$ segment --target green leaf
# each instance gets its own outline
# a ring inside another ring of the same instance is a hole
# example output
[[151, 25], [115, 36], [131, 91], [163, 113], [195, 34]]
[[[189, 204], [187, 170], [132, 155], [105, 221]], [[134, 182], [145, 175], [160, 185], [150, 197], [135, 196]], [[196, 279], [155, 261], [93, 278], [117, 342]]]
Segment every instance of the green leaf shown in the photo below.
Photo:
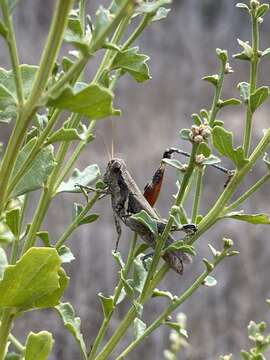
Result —
[[133, 326], [134, 338], [137, 339], [142, 336], [145, 331], [147, 326], [146, 325], [141, 319], [137, 318], [136, 317], [133, 323]]
[[139, 294], [141, 294], [147, 276], [147, 272], [141, 259], [140, 258], [136, 258], [134, 261], [133, 265], [134, 265], [133, 284], [135, 290], [138, 291]]
[[252, 359], [247, 351], [241, 350], [241, 355], [243, 359], [244, 360], [252, 360]]
[[51, 248], [36, 248], [34, 247], [29, 249], [15, 265], [8, 265], [5, 270], [3, 278], [0, 282], [0, 307], [14, 307], [20, 310], [29, 310], [38, 307], [51, 307], [57, 305], [62, 294], [56, 293], [60, 288], [60, 283], [59, 276], [61, 260], [55, 249]]
[[264, 102], [266, 101], [269, 95], [269, 89], [267, 86], [263, 86], [263, 87], [258, 88], [255, 92], [250, 95], [250, 109], [253, 114], [257, 108]]
[[266, 56], [270, 54], [270, 48], [265, 49], [261, 54], [261, 58], [262, 57]]
[[63, 268], [60, 268], [58, 272], [59, 283], [59, 287], [54, 291], [47, 296], [40, 299], [35, 304], [37, 308], [50, 308], [55, 306], [58, 305], [63, 294], [68, 285], [69, 281], [69, 279], [66, 274]]
[[84, 39], [84, 36], [83, 31], [79, 17], [79, 12], [75, 10], [73, 10], [68, 20], [68, 24], [66, 28], [65, 33], [64, 40], [72, 45], [83, 53], [87, 54], [88, 50], [88, 47], [86, 39]]
[[[4, 85], [0, 84], [0, 122], [7, 123], [9, 123], [11, 120], [16, 118], [16, 100], [12, 93], [7, 89]], [[0, 70], [0, 77], [1, 75], [1, 68]]]
[[182, 171], [183, 169], [183, 165], [179, 160], [175, 159], [168, 159], [164, 158], [166, 159], [162, 159], [162, 162], [172, 167], [177, 169], [178, 170]]
[[265, 4], [262, 4], [257, 8], [256, 13], [256, 18], [263, 17], [269, 9], [269, 4], [263, 3]]
[[211, 153], [211, 150], [208, 145], [204, 142], [203, 142], [199, 144], [198, 151], [197, 153], [199, 154], [203, 154], [206, 158], [210, 157]]
[[216, 53], [219, 59], [224, 65], [227, 63], [228, 59], [228, 54], [227, 50], [217, 48], [216, 51]]
[[99, 293], [98, 296], [100, 298], [102, 305], [103, 313], [105, 318], [108, 318], [114, 309], [114, 303], [113, 298], [112, 296], [108, 297], [106, 297], [101, 293]]
[[0, 248], [0, 281], [3, 277], [3, 275], [5, 270], [8, 265], [8, 262], [6, 254], [3, 248], [1, 246]]
[[168, 326], [177, 332], [178, 334], [186, 339], [188, 339], [188, 334], [186, 330], [187, 329], [184, 329], [178, 322], [174, 322], [166, 321], [165, 320], [164, 325]]
[[0, 242], [1, 246], [4, 246], [14, 241], [15, 239], [14, 235], [10, 230], [6, 223], [2, 221], [0, 221]]
[[156, 14], [151, 18], [152, 23], [153, 22], [157, 21], [167, 18], [168, 14], [168, 13], [172, 10], [167, 8], [161, 7], [157, 10]]
[[81, 322], [80, 318], [75, 316], [75, 312], [71, 304], [69, 303], [60, 303], [59, 305], [55, 307], [59, 314], [64, 324], [64, 325], [69, 331], [75, 339], [79, 346], [81, 353], [82, 354], [84, 359], [87, 360], [87, 354], [86, 347], [80, 327], [81, 327]]
[[211, 276], [207, 276], [204, 281], [204, 285], [210, 287], [212, 287], [216, 285], [217, 284], [217, 280], [213, 277]]
[[104, 29], [108, 27], [112, 21], [113, 19], [113, 15], [109, 10], [104, 8], [103, 6], [99, 6], [99, 7], [96, 13], [96, 21], [93, 33], [92, 34], [92, 40], [94, 40], [100, 36], [103, 33]]
[[243, 211], [240, 211], [236, 212], [232, 212], [225, 215], [226, 218], [232, 218], [238, 220], [247, 222], [253, 224], [270, 224], [270, 219], [268, 215], [266, 214], [244, 214]]
[[[33, 161], [30, 167], [23, 177], [21, 178], [12, 192], [12, 196], [16, 197], [25, 193], [36, 190], [43, 187], [44, 182], [46, 181], [48, 177], [51, 173], [55, 165], [55, 161], [53, 153], [54, 149], [52, 145], [49, 145], [40, 150], [40, 151], [36, 157]], [[33, 147], [35, 146], [37, 139], [33, 138], [22, 148], [17, 157], [12, 175], [14, 177], [18, 172], [29, 155]]]
[[41, 240], [46, 247], [51, 247], [50, 235], [49, 234], [47, 231], [40, 231], [35, 234], [41, 239]]
[[74, 259], [75, 261], [75, 257], [71, 251], [70, 248], [64, 245], [63, 245], [57, 250], [63, 264], [64, 263], [71, 263]]
[[215, 249], [212, 245], [208, 244], [208, 248], [209, 247], [214, 258], [215, 258], [221, 253]]
[[94, 183], [101, 175], [98, 165], [95, 164], [87, 166], [83, 171], [77, 170], [79, 169], [74, 169], [73, 173], [67, 182], [62, 182], [57, 190], [57, 193], [66, 192], [72, 193], [76, 193], [80, 192], [80, 189], [75, 186], [77, 185], [88, 186]]
[[213, 125], [213, 127], [218, 126], [224, 127], [222, 126], [224, 126], [224, 122], [220, 120], [214, 120]]
[[[202, 123], [200, 116], [196, 113], [193, 113], [191, 116], [195, 124], [195, 125], [200, 126]], [[190, 135], [190, 131], [189, 129], [189, 133]]]
[[241, 105], [242, 102], [239, 99], [233, 98], [225, 100], [220, 100], [218, 104], [218, 106], [220, 109], [226, 107], [226, 106], [230, 106]]
[[187, 253], [195, 257], [196, 253], [193, 246], [185, 244], [183, 240], [179, 240], [177, 241], [176, 241], [163, 250], [166, 252], [179, 251], [180, 251], [184, 253]]
[[250, 84], [246, 82], [241, 82], [237, 85], [237, 89], [238, 88], [240, 92], [240, 96], [243, 102], [246, 104], [248, 103], [250, 94]]
[[237, 2], [236, 7], [245, 9], [245, 10], [249, 11], [249, 8], [246, 4], [242, 3], [238, 3]]
[[139, 6], [136, 9], [136, 13], [141, 14], [149, 14], [153, 16], [155, 15], [160, 8], [161, 7], [165, 5], [169, 4], [173, 1], [169, 0], [155, 0], [157, 1], [152, 1], [147, 3], [143, 3]]
[[138, 54], [138, 47], [134, 47], [117, 53], [112, 64], [112, 69], [120, 69], [124, 71], [129, 73], [137, 82], [143, 82], [151, 78], [147, 64], [149, 57], [143, 54]]
[[38, 333], [36, 333], [30, 332], [30, 333], [27, 338], [26, 345], [25, 356], [25, 360], [46, 360], [48, 359], [52, 349], [54, 342], [52, 334], [46, 331], [42, 331]]
[[19, 233], [20, 229], [19, 230], [20, 221], [21, 209], [17, 207], [6, 212], [6, 222], [9, 228], [16, 237]]
[[158, 232], [156, 220], [153, 219], [145, 210], [141, 210], [140, 212], [135, 214], [131, 216], [131, 218], [136, 220], [146, 226], [153, 234], [157, 234]]
[[91, 223], [95, 221], [99, 218], [99, 214], [91, 214], [85, 217], [80, 221], [78, 225], [80, 226], [81, 225], [87, 224]]
[[211, 154], [211, 155], [204, 160], [203, 160], [201, 164], [204, 165], [211, 165], [216, 164], [221, 162], [221, 160], [217, 157], [215, 155]]
[[191, 137], [191, 130], [189, 129], [181, 129], [180, 132], [180, 136], [183, 140], [187, 140], [190, 141]]
[[242, 52], [247, 58], [251, 59], [251, 58], [253, 55], [253, 50], [251, 46], [250, 46], [248, 42], [245, 42], [239, 39], [237, 39], [237, 40], [239, 44], [243, 49], [243, 52]]
[[54, 98], [50, 98], [48, 102], [49, 105], [61, 110], [68, 110], [72, 112], [80, 114], [87, 117], [91, 119], [98, 119], [110, 116], [111, 115], [120, 115], [120, 111], [114, 109], [112, 103], [114, 95], [111, 91], [104, 87], [98, 84], [92, 84], [88, 85], [81, 83], [77, 83], [74, 88], [69, 87], [71, 86], [66, 87], [63, 91]]
[[203, 77], [202, 80], [206, 81], [214, 85], [215, 86], [217, 86], [219, 79], [219, 77], [216, 73], [215, 75], [211, 75]]
[[232, 132], [230, 132], [219, 126], [215, 126], [212, 131], [212, 135], [213, 143], [218, 152], [226, 157], [230, 158], [239, 169], [243, 167], [248, 161], [249, 160], [245, 158], [243, 148], [239, 147], [236, 149], [233, 148], [233, 136]]
[[[25, 64], [21, 64], [23, 65], [20, 65], [20, 70], [22, 78], [23, 85], [24, 95], [26, 99], [28, 98], [31, 92], [36, 73], [39, 68], [38, 66], [29, 65]], [[3, 85], [17, 100], [16, 84], [14, 76], [13, 70], [6, 70], [2, 68], [0, 68], [0, 84]]]
[[47, 139], [46, 144], [51, 144], [57, 142], [68, 142], [76, 140], [85, 140], [84, 136], [80, 135], [76, 129], [61, 128], [55, 132]]
[[153, 297], [165, 297], [171, 300], [172, 301], [173, 301], [175, 297], [174, 297], [172, 293], [168, 291], [163, 291], [158, 289], [154, 289], [152, 296]]
[[247, 55], [242, 52], [243, 53], [238, 53], [233, 55], [233, 58], [240, 60], [250, 61], [250, 59]]

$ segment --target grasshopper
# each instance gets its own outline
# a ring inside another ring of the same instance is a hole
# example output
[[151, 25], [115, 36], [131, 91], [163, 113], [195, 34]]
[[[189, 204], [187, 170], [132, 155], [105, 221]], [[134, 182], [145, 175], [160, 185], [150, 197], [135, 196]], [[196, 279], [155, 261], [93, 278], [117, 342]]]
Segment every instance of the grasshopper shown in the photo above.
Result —
[[[164, 164], [161, 164], [160, 168], [156, 171], [151, 184], [147, 184], [145, 191], [146, 198], [142, 193], [128, 170], [124, 160], [117, 158], [113, 158], [108, 164], [103, 179], [104, 182], [108, 188], [107, 190], [111, 197], [112, 207], [118, 236], [117, 245], [121, 234], [121, 228], [119, 219], [133, 231], [139, 234], [143, 241], [145, 241], [148, 245], [154, 249], [156, 244], [156, 236], [152, 233], [148, 227], [132, 217], [132, 215], [136, 214], [143, 210], [157, 223], [158, 232], [162, 233], [166, 224], [166, 222], [160, 218], [154, 209], [150, 204], [154, 203], [159, 193], [164, 171]], [[177, 273], [182, 274], [183, 270], [183, 262], [190, 262], [190, 257], [186, 254], [180, 251], [175, 251], [171, 252], [166, 252], [163, 256], [164, 259]], [[187, 234], [192, 234], [197, 230], [195, 224], [187, 224], [182, 226], [179, 230], [183, 230]], [[166, 247], [175, 241], [170, 235], [166, 242]], [[171, 157], [165, 152], [163, 158]]]
[[[133, 217], [131, 216], [143, 210], [156, 222], [159, 234], [163, 232], [167, 222], [160, 218], [153, 207], [158, 197], [162, 184], [165, 168], [165, 164], [163, 160], [156, 171], [151, 182], [146, 185], [143, 194], [128, 170], [124, 160], [117, 158], [113, 158], [108, 164], [103, 178], [106, 188], [101, 196], [110, 194], [115, 224], [118, 236], [116, 244], [117, 249], [121, 233], [120, 220], [133, 231], [137, 233], [142, 239], [147, 244], [154, 249], [156, 244], [156, 235], [152, 233], [148, 227]], [[170, 266], [174, 270], [179, 274], [183, 274], [183, 263], [192, 261], [187, 254], [180, 251], [169, 251], [164, 253], [163, 258]], [[176, 230], [181, 230], [187, 235], [193, 235], [197, 230], [196, 225], [192, 224], [185, 224]], [[163, 159], [170, 159], [173, 153], [179, 153], [185, 156], [189, 156], [189, 154], [181, 150], [174, 148], [170, 148], [165, 151], [163, 155]], [[229, 175], [231, 171], [214, 164], [212, 166]], [[170, 245], [175, 241], [171, 235], [167, 239], [165, 247]], [[81, 189], [92, 191], [97, 189], [81, 186]]]

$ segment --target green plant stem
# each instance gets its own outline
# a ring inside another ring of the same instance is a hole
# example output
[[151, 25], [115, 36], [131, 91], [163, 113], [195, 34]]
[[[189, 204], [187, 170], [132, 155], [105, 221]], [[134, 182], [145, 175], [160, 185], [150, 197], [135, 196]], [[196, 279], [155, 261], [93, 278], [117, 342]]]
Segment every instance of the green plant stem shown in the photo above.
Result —
[[0, 176], [0, 186], [1, 190], [0, 195], [0, 213], [2, 212], [5, 205], [9, 180], [14, 167], [16, 158], [24, 139], [27, 128], [31, 120], [37, 109], [37, 105], [46, 86], [59, 51], [62, 42], [63, 36], [67, 21], [69, 11], [73, 2], [72, 0], [65, 0], [67, 1], [58, 0], [47, 42], [41, 58], [39, 69], [35, 78], [32, 90], [30, 95], [18, 117], [2, 161]]
[[79, 225], [79, 224], [87, 214], [97, 201], [100, 195], [99, 193], [96, 193], [90, 200], [85, 207], [80, 213], [73, 221], [68, 227], [61, 237], [60, 238], [56, 243], [55, 248], [58, 249], [62, 246], [73, 232]]
[[200, 205], [201, 196], [202, 190], [202, 183], [204, 171], [204, 169], [202, 166], [201, 168], [197, 168], [196, 173], [196, 187], [193, 205], [192, 212], [192, 222], [195, 223], [196, 223], [196, 219], [199, 211]]
[[29, 198], [29, 194], [25, 194], [24, 196], [24, 200], [20, 216], [18, 231], [18, 233], [16, 236], [16, 237], [13, 242], [11, 254], [10, 259], [10, 264], [15, 264], [18, 256], [20, 241], [20, 235], [22, 231], [22, 229], [25, 213], [28, 203]]
[[[258, 68], [259, 58], [258, 54], [259, 48], [259, 27], [258, 20], [255, 15], [254, 10], [251, 15], [252, 21], [252, 44], [253, 54], [250, 60], [251, 64], [250, 65], [250, 85], [249, 96], [256, 91], [257, 81]], [[247, 106], [246, 121], [245, 129], [244, 134], [244, 140], [243, 144], [244, 152], [245, 156], [248, 157], [251, 143], [252, 133], [252, 124], [253, 114], [251, 110], [250, 101]]]
[[130, 36], [126, 41], [123, 46], [122, 49], [123, 50], [127, 49], [130, 45], [136, 41], [136, 40], [141, 34], [149, 24], [149, 20], [150, 16], [149, 15], [145, 15], [143, 19], [138, 26], [133, 32]]
[[270, 174], [269, 172], [266, 174], [260, 179], [249, 189], [242, 195], [236, 200], [232, 203], [226, 208], [226, 212], [229, 212], [237, 208], [247, 199], [261, 187], [270, 179]]
[[13, 72], [16, 86], [17, 100], [18, 98], [19, 113], [21, 108], [23, 105], [24, 101], [23, 86], [21, 73], [20, 66], [19, 58], [17, 49], [15, 33], [13, 25], [12, 17], [9, 12], [8, 4], [7, 0], [2, 0], [1, 3], [2, 10], [4, 23], [7, 29], [7, 34], [6, 39], [9, 50]]
[[[106, 360], [117, 345], [137, 316], [136, 307], [132, 306], [118, 328], [102, 350], [97, 356], [94, 360]], [[139, 303], [143, 304], [147, 301], [152, 294], [155, 288], [162, 280], [169, 270], [171, 268], [165, 263], [156, 274], [151, 283], [145, 294], [144, 299]]]
[[24, 354], [25, 350], [25, 347], [23, 345], [15, 336], [10, 333], [8, 339], [12, 344], [20, 353]]
[[[77, 160], [79, 156], [86, 146], [87, 146], [88, 142], [86, 139], [85, 141], [81, 141], [77, 146], [72, 155], [65, 165], [64, 166], [62, 170], [58, 175], [55, 182], [53, 193], [56, 193], [57, 190], [60, 185], [64, 179], [68, 174]], [[96, 125], [96, 120], [91, 120], [91, 122], [87, 130], [86, 137], [88, 137], [93, 131]], [[65, 155], [66, 153], [68, 151], [65, 151]]]
[[12, 313], [11, 309], [4, 309], [3, 312], [1, 321], [0, 334], [0, 360], [4, 360], [7, 343], [9, 336], [13, 323], [14, 317], [15, 317], [14, 313]]
[[155, 330], [163, 324], [166, 320], [172, 313], [174, 311], [188, 299], [192, 296], [195, 291], [203, 284], [206, 278], [222, 260], [223, 260], [227, 253], [225, 250], [217, 259], [214, 264], [213, 270], [205, 270], [194, 282], [177, 300], [173, 301], [153, 323], [146, 329], [144, 333], [130, 344], [115, 360], [122, 360], [147, 337]]
[[258, 159], [263, 156], [270, 143], [270, 129], [268, 129], [263, 137], [254, 150], [249, 159], [248, 163], [239, 170], [238, 169], [230, 182], [217, 201], [205, 217], [201, 221], [198, 226], [197, 232], [193, 235], [189, 241], [189, 244], [193, 244], [196, 240], [216, 222], [224, 210], [224, 208], [229, 200], [230, 200], [235, 191], [246, 175], [253, 167]]
[[[114, 313], [114, 310], [108, 315], [108, 316], [104, 318], [96, 338], [95, 339], [88, 357], [88, 360], [93, 360], [95, 357], [97, 351], [102, 342], [110, 324], [111, 319]], [[137, 241], [137, 234], [134, 234], [133, 237], [126, 264], [123, 270], [123, 274], [125, 278], [128, 274], [130, 270], [132, 263], [134, 259], [134, 252], [136, 247]], [[123, 286], [122, 280], [120, 279], [113, 296], [114, 309], [115, 309], [118, 300], [122, 290]]]
[[18, 182], [24, 175], [27, 171], [31, 165], [33, 161], [39, 152], [42, 146], [43, 146], [46, 139], [55, 125], [58, 119], [60, 114], [60, 110], [54, 110], [54, 111], [46, 127], [42, 132], [38, 138], [36, 143], [29, 154], [27, 158], [22, 165], [19, 170], [16, 174], [11, 180], [8, 189], [7, 193], [9, 196]]
[[24, 246], [22, 252], [22, 254], [26, 252], [30, 247], [34, 246], [36, 239], [36, 233], [38, 232], [47, 212], [48, 209], [51, 201], [51, 196], [49, 191], [47, 187], [44, 188], [44, 189], [33, 218], [33, 221], [30, 227], [29, 232], [25, 241]]
[[219, 106], [218, 106], [220, 99], [223, 85], [225, 73], [225, 70], [226, 64], [221, 61], [220, 69], [219, 74], [218, 82], [215, 91], [215, 93], [211, 109], [210, 111], [209, 124], [210, 127], [213, 127], [213, 124], [216, 119], [217, 114], [219, 110]]
[[[101, 80], [103, 73], [105, 69], [110, 67], [109, 64], [114, 60], [112, 59], [116, 56], [115, 54], [115, 50], [106, 50], [105, 54], [93, 80], [93, 82], [98, 82]], [[119, 24], [113, 36], [111, 41], [113, 44], [118, 45], [127, 27], [130, 20], [131, 14], [124, 17]]]

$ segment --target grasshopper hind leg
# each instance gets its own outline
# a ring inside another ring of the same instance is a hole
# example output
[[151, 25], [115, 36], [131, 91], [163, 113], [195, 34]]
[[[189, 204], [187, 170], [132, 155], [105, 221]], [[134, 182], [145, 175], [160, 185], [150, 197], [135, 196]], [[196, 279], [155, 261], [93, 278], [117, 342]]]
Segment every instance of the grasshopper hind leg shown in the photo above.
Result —
[[117, 252], [121, 236], [122, 232], [121, 226], [118, 218], [116, 213], [114, 213], [114, 221], [117, 234], [117, 238], [115, 246], [115, 250], [113, 251]]

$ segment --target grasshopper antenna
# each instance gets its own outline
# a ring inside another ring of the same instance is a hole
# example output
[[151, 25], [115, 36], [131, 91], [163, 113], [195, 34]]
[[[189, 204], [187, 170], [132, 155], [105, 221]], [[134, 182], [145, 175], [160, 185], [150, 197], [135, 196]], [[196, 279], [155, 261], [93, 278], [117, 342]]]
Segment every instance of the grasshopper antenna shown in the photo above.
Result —
[[112, 119], [111, 120], [111, 140], [112, 138], [111, 147], [111, 154], [113, 160], [114, 157], [114, 123]]
[[105, 141], [103, 136], [97, 131], [96, 130], [96, 134], [100, 139], [103, 145], [103, 147], [105, 150], [108, 160], [112, 160], [113, 156], [113, 154], [111, 154], [107, 145]]

